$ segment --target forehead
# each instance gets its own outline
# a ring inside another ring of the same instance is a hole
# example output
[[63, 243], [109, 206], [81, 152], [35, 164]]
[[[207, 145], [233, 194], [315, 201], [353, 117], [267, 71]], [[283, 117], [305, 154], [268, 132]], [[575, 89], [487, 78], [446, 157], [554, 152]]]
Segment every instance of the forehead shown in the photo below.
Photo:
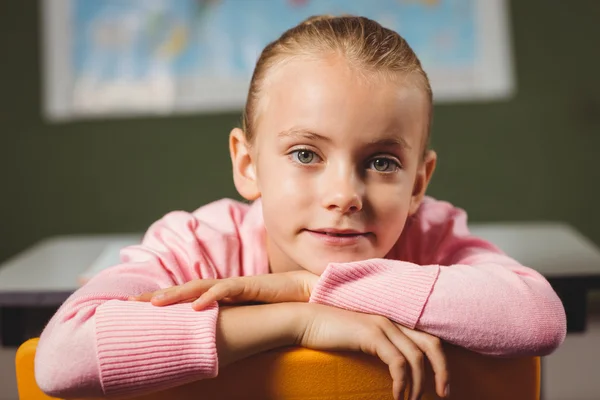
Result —
[[416, 148], [423, 139], [428, 125], [429, 113], [428, 99], [423, 90], [409, 77], [399, 74], [392, 79], [382, 74], [362, 70], [351, 65], [342, 56], [316, 59], [301, 58], [287, 61], [275, 67], [270, 71], [262, 88], [257, 109], [259, 114], [256, 128], [260, 136], [272, 136], [282, 131], [293, 129], [299, 126], [332, 138], [346, 141], [354, 139], [370, 140], [374, 136], [388, 133], [401, 134], [411, 147]]

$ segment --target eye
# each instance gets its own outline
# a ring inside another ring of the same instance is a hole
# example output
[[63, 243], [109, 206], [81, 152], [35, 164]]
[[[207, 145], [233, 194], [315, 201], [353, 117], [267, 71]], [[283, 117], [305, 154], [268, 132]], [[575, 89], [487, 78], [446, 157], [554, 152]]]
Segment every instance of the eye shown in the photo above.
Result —
[[299, 149], [290, 153], [294, 161], [295, 161], [302, 164], [311, 164], [318, 156], [313, 151], [305, 149]]
[[395, 160], [389, 158], [381, 157], [372, 159], [369, 163], [369, 167], [379, 172], [385, 172], [383, 173], [393, 172], [400, 169], [400, 164]]

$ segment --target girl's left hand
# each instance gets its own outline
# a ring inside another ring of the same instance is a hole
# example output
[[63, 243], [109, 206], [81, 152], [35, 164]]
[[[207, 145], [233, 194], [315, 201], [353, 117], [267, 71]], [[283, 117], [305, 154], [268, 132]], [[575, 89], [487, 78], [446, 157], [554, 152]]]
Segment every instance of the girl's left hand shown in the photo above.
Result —
[[198, 311], [217, 301], [222, 301], [228, 303], [244, 303], [248, 302], [271, 303], [294, 302], [308, 302], [313, 288], [319, 277], [307, 271], [292, 271], [288, 272], [252, 276], [221, 279], [199, 279], [165, 289], [130, 297], [129, 300], [136, 301], [150, 302], [157, 306], [163, 306], [185, 302], [193, 302], [192, 306], [194, 310]]

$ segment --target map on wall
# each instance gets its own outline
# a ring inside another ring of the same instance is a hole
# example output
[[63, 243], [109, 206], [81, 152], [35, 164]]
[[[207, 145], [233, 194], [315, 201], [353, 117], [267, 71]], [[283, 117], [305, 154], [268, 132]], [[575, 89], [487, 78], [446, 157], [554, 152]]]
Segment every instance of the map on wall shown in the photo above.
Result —
[[506, 98], [514, 91], [512, 75], [506, 4], [503, 0], [159, 0], [43, 0], [45, 112], [51, 120], [58, 120], [125, 115], [167, 114], [187, 112], [239, 111], [243, 107], [252, 70], [262, 49], [286, 30], [309, 16], [319, 14], [352, 14], [366, 16], [403, 35], [419, 57], [431, 79], [435, 101], [440, 102]]

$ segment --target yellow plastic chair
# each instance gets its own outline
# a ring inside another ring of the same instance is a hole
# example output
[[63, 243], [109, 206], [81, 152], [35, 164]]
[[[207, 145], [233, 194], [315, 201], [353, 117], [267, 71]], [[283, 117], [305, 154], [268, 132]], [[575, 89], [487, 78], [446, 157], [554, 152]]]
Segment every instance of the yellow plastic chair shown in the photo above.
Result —
[[[369, 400], [392, 399], [391, 380], [387, 366], [376, 358], [359, 353], [339, 352], [322, 352], [299, 348], [287, 348], [263, 353], [238, 362], [222, 369], [217, 378], [199, 381], [166, 390], [133, 397], [136, 400], [182, 400], [201, 399], [222, 400], [228, 399], [329, 400]], [[481, 355], [453, 346], [446, 346], [445, 351], [448, 358], [451, 380], [451, 399], [472, 400], [540, 400], [540, 357], [508, 358], [495, 358]], [[31, 339], [19, 347], [16, 357], [17, 382], [20, 400], [50, 400], [38, 387], [34, 376], [34, 360], [38, 339]], [[428, 384], [423, 400], [439, 399], [434, 392], [432, 371], [429, 369], [427, 379]]]

